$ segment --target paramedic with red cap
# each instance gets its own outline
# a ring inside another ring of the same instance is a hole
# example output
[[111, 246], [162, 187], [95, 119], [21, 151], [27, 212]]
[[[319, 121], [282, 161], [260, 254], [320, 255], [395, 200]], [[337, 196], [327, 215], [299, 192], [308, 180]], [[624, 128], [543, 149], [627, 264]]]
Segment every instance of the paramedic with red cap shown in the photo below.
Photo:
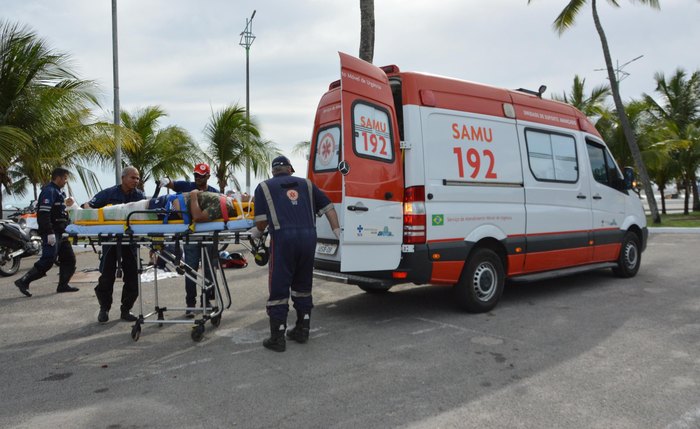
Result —
[[267, 226], [271, 234], [269, 269], [269, 299], [266, 306], [270, 324], [271, 336], [263, 342], [264, 347], [279, 352], [286, 351], [285, 333], [290, 293], [297, 316], [296, 326], [286, 333], [287, 337], [300, 343], [308, 342], [310, 323], [310, 315], [313, 304], [311, 292], [316, 239], [315, 217], [325, 214], [334, 233], [339, 237], [340, 231], [337, 214], [332, 203], [326, 195], [309, 180], [291, 176], [294, 171], [288, 158], [279, 155], [272, 162], [272, 178], [260, 183], [254, 193], [256, 225], [249, 231], [253, 237], [259, 238]]
[[[177, 194], [195, 190], [220, 193], [216, 188], [208, 185], [208, 180], [210, 177], [210, 166], [205, 163], [197, 163], [194, 168], [194, 182], [186, 181], [172, 181], [167, 178], [160, 179], [160, 186], [170, 188]], [[198, 269], [201, 261], [201, 250], [197, 244], [184, 245], [185, 263], [194, 269]], [[185, 275], [186, 304], [187, 308], [195, 308], [197, 299], [197, 290], [195, 281]], [[204, 248], [209, 254], [209, 258], [215, 258], [217, 255], [212, 245], [205, 245]], [[211, 281], [212, 276], [208, 268], [208, 264], [203, 264], [205, 267], [205, 277]], [[186, 317], [194, 317], [194, 310], [186, 310]]]

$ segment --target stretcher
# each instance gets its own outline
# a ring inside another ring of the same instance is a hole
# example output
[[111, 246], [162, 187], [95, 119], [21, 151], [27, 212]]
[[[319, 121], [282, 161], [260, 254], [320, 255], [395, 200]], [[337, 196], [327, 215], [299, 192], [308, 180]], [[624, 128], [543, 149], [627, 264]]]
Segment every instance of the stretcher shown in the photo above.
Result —
[[[90, 245], [94, 250], [96, 245], [115, 245], [119, 256], [122, 246], [147, 246], [154, 257], [155, 278], [153, 283], [154, 309], [149, 312], [144, 308], [144, 298], [140, 275], [144, 270], [141, 258], [137, 260], [139, 278], [138, 317], [131, 331], [132, 340], [139, 341], [143, 325], [154, 323], [161, 327], [166, 324], [193, 324], [190, 337], [195, 341], [201, 341], [205, 331], [205, 324], [209, 321], [214, 327], [218, 327], [224, 310], [230, 308], [232, 301], [229, 287], [218, 257], [218, 247], [227, 244], [245, 244], [250, 235], [246, 232], [254, 225], [252, 204], [244, 211], [239, 209], [233, 218], [227, 218], [201, 223], [191, 223], [186, 213], [178, 212], [180, 219], [170, 220], [175, 212], [163, 209], [135, 211], [116, 215], [110, 212], [109, 207], [102, 209], [85, 209], [72, 213], [72, 223], [68, 225], [63, 237], [75, 245]], [[201, 307], [172, 307], [161, 305], [159, 300], [157, 267], [162, 260], [168, 270], [175, 271], [193, 280], [199, 292]], [[169, 251], [169, 246], [196, 245], [201, 253], [202, 273], [186, 264], [179, 255]], [[189, 312], [195, 315], [194, 319], [172, 318], [166, 320], [165, 315], [168, 311]], [[116, 272], [118, 279], [122, 274], [119, 261]], [[210, 279], [205, 274], [208, 270], [212, 274]]]

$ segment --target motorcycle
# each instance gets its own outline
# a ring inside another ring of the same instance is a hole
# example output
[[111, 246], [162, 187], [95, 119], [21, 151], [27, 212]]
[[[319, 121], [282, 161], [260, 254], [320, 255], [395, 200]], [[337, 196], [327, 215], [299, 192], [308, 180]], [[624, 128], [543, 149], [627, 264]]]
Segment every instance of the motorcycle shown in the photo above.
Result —
[[6, 220], [0, 219], [0, 276], [13, 276], [19, 269], [21, 258], [38, 254], [42, 248], [41, 238], [37, 235], [33, 235], [19, 226], [19, 224], [11, 220]]
[[37, 201], [32, 201], [29, 206], [20, 209], [19, 207], [9, 205], [4, 207], [7, 209], [13, 209], [16, 210], [7, 217], [10, 219], [17, 223], [21, 228], [32, 235], [37, 235], [38, 227], [36, 210], [37, 212]]

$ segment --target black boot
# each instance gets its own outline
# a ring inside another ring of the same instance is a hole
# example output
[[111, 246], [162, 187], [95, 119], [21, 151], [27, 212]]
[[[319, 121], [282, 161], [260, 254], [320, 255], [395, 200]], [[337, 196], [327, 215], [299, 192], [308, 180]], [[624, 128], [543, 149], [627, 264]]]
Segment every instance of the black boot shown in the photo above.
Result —
[[35, 268], [33, 267], [19, 279], [14, 282], [15, 286], [18, 287], [21, 293], [28, 297], [32, 296], [28, 289], [31, 282], [40, 278], [44, 276]]
[[271, 334], [270, 338], [264, 340], [263, 343], [264, 347], [277, 352], [284, 352], [286, 348], [285, 332], [286, 330], [286, 323], [282, 321], [277, 320], [270, 318], [270, 330]]
[[288, 338], [302, 344], [307, 342], [309, 338], [310, 326], [310, 313], [297, 313], [297, 320], [294, 328], [286, 332], [287, 338]]
[[57, 288], [57, 293], [72, 292], [77, 292], [80, 288], [73, 287], [68, 284], [68, 282], [71, 278], [75, 271], [75, 267], [71, 270], [69, 269], [65, 269], [61, 268], [59, 275], [59, 282]]

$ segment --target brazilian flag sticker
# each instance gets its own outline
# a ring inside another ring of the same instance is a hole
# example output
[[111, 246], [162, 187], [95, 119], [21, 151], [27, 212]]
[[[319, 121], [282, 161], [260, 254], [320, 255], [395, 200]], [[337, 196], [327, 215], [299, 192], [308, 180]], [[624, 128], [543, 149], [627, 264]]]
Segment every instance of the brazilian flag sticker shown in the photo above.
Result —
[[432, 215], [432, 225], [435, 226], [439, 226], [444, 225], [444, 215], [440, 214], [436, 214]]

